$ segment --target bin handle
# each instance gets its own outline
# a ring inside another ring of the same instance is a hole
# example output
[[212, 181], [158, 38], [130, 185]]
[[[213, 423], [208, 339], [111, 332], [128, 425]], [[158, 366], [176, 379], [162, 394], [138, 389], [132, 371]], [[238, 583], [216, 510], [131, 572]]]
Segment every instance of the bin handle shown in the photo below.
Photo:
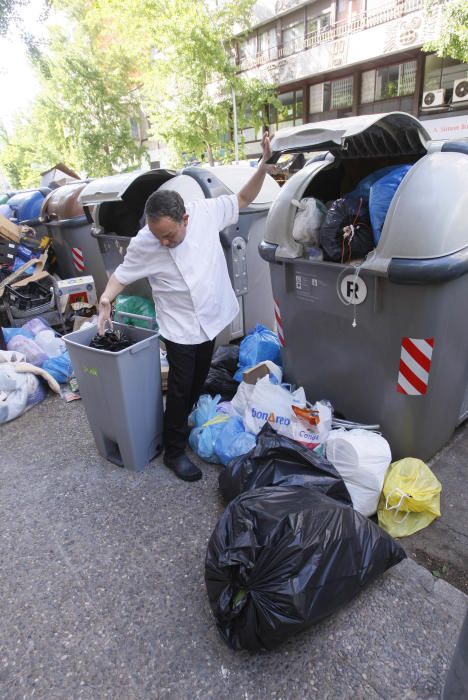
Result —
[[114, 320], [117, 322], [121, 322], [122, 317], [139, 320], [148, 323], [148, 330], [155, 330], [156, 323], [154, 318], [149, 316], [128, 312], [121, 310], [117, 310], [114, 315]]

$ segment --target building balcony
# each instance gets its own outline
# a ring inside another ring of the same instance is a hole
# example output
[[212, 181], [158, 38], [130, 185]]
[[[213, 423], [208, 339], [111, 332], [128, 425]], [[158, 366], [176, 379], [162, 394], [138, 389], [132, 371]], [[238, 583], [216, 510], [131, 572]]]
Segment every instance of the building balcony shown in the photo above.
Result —
[[[376, 29], [381, 31], [371, 33], [381, 41], [385, 36], [386, 27], [392, 24], [392, 30], [402, 48], [420, 45], [434, 34], [434, 24], [438, 24], [440, 12], [435, 11], [432, 23], [427, 21], [423, 14], [424, 0], [398, 0], [371, 11], [363, 12], [348, 20], [335, 23], [325, 30], [315, 32], [279, 47], [272, 47], [268, 50], [251, 57], [242, 58], [237, 65], [239, 72], [250, 71], [267, 66], [283, 59], [289, 60], [296, 55], [327, 44], [346, 41], [363, 32]], [[381, 48], [388, 48], [389, 40], [380, 45], [380, 54], [384, 52]], [[379, 52], [369, 52], [369, 58], [379, 54]]]

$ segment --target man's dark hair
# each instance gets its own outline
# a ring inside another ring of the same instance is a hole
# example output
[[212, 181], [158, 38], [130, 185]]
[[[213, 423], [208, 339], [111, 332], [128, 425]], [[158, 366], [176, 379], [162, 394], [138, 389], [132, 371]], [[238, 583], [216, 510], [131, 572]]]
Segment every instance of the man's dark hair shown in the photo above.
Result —
[[155, 191], [148, 199], [145, 206], [145, 215], [152, 220], [157, 220], [163, 217], [168, 217], [180, 223], [182, 222], [183, 216], [186, 212], [184, 202], [180, 194], [175, 191], [169, 190]]

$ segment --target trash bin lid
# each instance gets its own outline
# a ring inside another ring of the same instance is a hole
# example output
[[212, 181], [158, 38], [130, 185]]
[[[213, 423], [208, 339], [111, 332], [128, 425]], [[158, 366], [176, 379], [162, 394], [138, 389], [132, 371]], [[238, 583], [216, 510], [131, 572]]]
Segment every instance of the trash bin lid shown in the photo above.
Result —
[[179, 174], [162, 184], [159, 189], [162, 190], [169, 190], [176, 191], [182, 198], [185, 205], [189, 202], [206, 198], [202, 188], [194, 178], [184, 174]]
[[104, 202], [121, 201], [131, 186], [138, 182], [144, 183], [149, 180], [155, 183], [154, 190], [158, 188], [162, 182], [174, 177], [176, 171], [161, 169], [145, 171], [141, 170], [96, 179], [91, 182], [84, 188], [79, 197], [80, 202], [84, 206], [95, 205]]
[[276, 161], [282, 152], [321, 151], [325, 150], [354, 158], [415, 153], [423, 153], [426, 149], [426, 145], [430, 140], [430, 136], [419, 120], [409, 114], [401, 112], [392, 112], [384, 114], [364, 115], [320, 122], [310, 123], [277, 131], [272, 140], [271, 145], [273, 153], [272, 161]]
[[16, 219], [20, 222], [25, 221], [39, 217], [44, 198], [52, 191], [48, 188], [43, 188], [39, 189], [26, 190], [15, 193], [8, 201], [9, 205], [14, 212]]
[[[227, 166], [205, 166], [202, 170], [208, 170], [214, 174], [231, 192], [237, 194], [250, 179], [254, 175], [255, 169], [249, 166], [225, 165]], [[253, 200], [252, 204], [270, 204], [276, 197], [280, 189], [279, 185], [268, 173], [265, 178], [261, 189], [257, 197]]]
[[79, 181], [72, 183], [66, 184], [53, 190], [46, 198], [42, 204], [41, 213], [41, 218], [46, 221], [57, 220], [65, 220], [79, 217], [84, 215], [83, 207], [79, 201], [79, 195], [89, 182], [87, 181]]

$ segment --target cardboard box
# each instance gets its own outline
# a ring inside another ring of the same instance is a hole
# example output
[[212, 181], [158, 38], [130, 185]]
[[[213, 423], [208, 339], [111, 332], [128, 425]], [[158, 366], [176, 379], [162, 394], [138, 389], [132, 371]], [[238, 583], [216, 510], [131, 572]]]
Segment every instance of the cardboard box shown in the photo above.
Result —
[[256, 384], [258, 380], [270, 374], [270, 370], [267, 364], [264, 362], [246, 370], [243, 374], [243, 381], [248, 384], [252, 385]]
[[0, 214], [0, 236], [7, 239], [12, 241], [15, 243], [19, 243], [20, 239], [20, 228], [16, 224], [12, 222], [4, 216]]
[[77, 302], [81, 302], [93, 306], [97, 306], [97, 298], [94, 280], [92, 275], [57, 281], [57, 289], [61, 313], [64, 313], [68, 304], [73, 304]]

